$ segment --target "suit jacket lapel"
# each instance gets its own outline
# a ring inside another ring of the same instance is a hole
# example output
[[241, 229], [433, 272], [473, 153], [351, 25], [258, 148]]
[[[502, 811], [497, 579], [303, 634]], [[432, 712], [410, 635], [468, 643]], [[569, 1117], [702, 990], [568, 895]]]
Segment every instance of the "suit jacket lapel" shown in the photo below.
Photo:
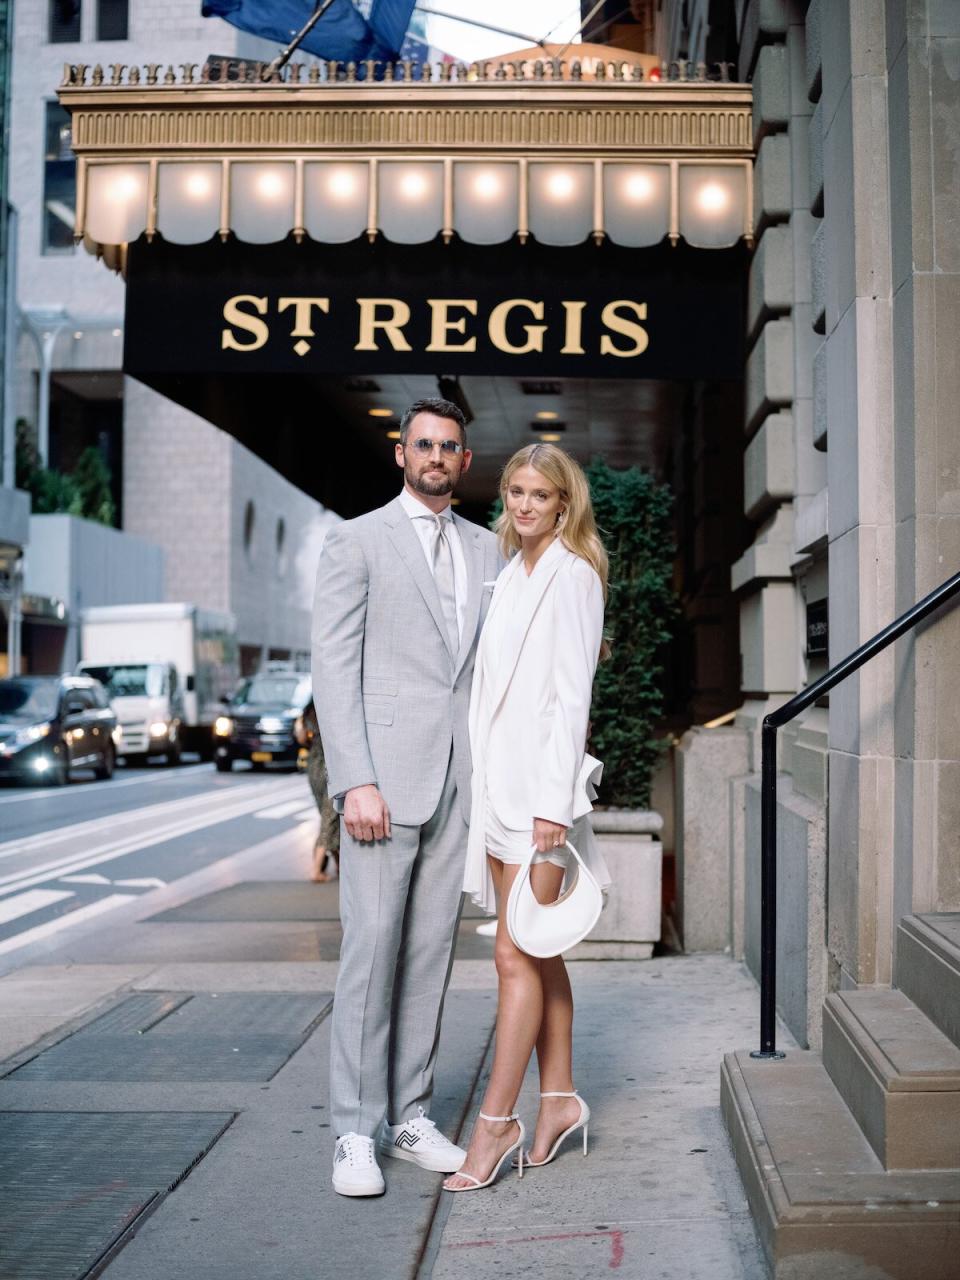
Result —
[[[492, 704], [494, 715], [497, 711], [513, 676], [522, 647], [531, 623], [547, 589], [569, 553], [560, 542], [556, 540], [545, 553], [525, 591], [515, 617], [506, 630], [498, 666], [498, 676]], [[521, 556], [519, 552], [507, 571], [515, 575], [525, 574]], [[502, 607], [502, 593], [498, 604]]]
[[475, 639], [481, 603], [484, 571], [484, 556], [481, 541], [481, 530], [475, 525], [454, 513], [453, 519], [459, 535], [466, 566], [468, 589], [459, 654], [456, 663], [455, 678], [459, 673], [469, 655]]
[[434, 579], [424, 555], [422, 546], [412, 526], [412, 521], [397, 498], [383, 509], [384, 519], [388, 535], [399, 555], [410, 572], [436, 624], [451, 657], [455, 658]]

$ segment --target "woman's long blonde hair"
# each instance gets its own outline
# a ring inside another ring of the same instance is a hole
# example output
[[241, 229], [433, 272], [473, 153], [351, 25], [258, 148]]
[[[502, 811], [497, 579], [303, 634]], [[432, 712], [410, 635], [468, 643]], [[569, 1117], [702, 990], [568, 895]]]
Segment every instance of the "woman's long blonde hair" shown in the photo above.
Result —
[[608, 557], [597, 530], [587, 479], [581, 466], [564, 450], [548, 443], [538, 443], [521, 448], [505, 463], [500, 480], [500, 496], [504, 507], [494, 524], [502, 552], [507, 558], [520, 549], [520, 538], [507, 512], [506, 496], [513, 474], [521, 467], [529, 465], [557, 487], [566, 506], [557, 536], [568, 549], [588, 562], [600, 577], [605, 600], [607, 591]]

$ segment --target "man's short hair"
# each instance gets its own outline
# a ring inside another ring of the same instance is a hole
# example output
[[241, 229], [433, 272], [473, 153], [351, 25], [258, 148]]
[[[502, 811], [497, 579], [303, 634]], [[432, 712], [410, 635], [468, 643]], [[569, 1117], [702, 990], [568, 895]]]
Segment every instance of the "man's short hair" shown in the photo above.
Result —
[[466, 421], [463, 413], [457, 405], [443, 398], [425, 398], [416, 401], [403, 413], [400, 426], [400, 436], [401, 444], [406, 444], [410, 424], [419, 413], [427, 413], [456, 422], [460, 432], [461, 444], [466, 442]]

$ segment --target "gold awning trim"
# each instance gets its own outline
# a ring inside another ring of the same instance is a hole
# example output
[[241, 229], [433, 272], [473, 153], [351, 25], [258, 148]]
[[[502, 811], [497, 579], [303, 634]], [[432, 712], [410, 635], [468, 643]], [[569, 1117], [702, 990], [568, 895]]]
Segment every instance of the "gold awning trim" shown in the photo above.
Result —
[[549, 150], [592, 158], [623, 152], [627, 158], [663, 157], [752, 158], [752, 96], [750, 86], [702, 79], [648, 81], [613, 76], [589, 81], [523, 73], [527, 63], [474, 64], [461, 78], [421, 80], [408, 75], [376, 82], [336, 78], [304, 80], [295, 66], [288, 81], [205, 80], [195, 64], [145, 67], [66, 65], [59, 98], [73, 116], [73, 145], [78, 157], [152, 157], [183, 153], [192, 157], [269, 151], [290, 154], [327, 148], [368, 156], [395, 150], [471, 154]]

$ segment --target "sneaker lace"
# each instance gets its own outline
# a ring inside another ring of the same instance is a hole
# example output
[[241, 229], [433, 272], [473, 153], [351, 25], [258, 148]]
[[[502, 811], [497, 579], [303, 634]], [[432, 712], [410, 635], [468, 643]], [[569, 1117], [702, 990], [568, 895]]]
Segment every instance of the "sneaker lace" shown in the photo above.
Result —
[[350, 1167], [368, 1167], [374, 1165], [374, 1143], [372, 1138], [360, 1135], [349, 1135], [341, 1139]]
[[418, 1107], [419, 1115], [415, 1118], [407, 1122], [410, 1127], [418, 1131], [428, 1143], [437, 1144], [444, 1143], [445, 1139], [438, 1132], [435, 1123], [425, 1113], [422, 1107]]

